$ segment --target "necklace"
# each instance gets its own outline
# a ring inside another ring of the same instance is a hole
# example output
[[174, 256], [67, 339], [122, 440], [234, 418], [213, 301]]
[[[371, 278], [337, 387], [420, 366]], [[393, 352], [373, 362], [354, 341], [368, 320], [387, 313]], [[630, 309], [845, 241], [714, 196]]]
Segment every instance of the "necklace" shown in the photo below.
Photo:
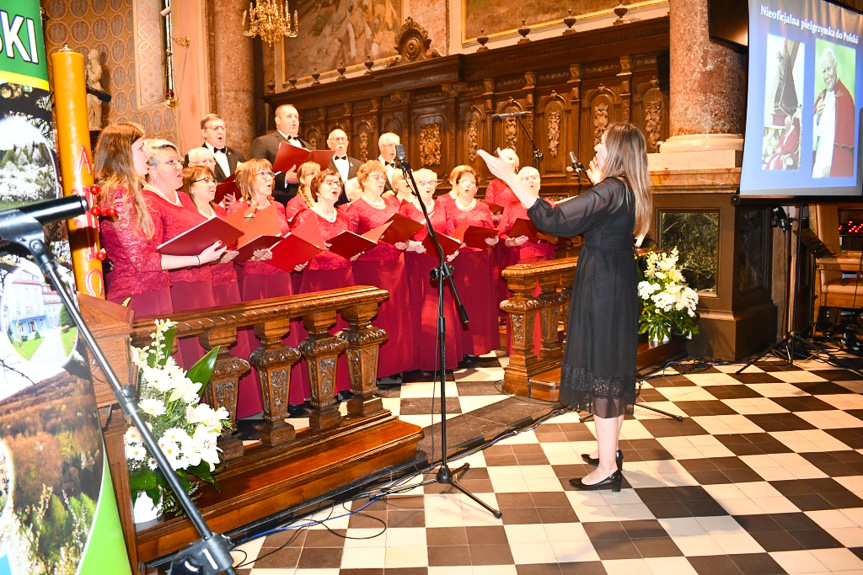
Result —
[[458, 198], [455, 199], [455, 204], [458, 209], [462, 211], [469, 211], [473, 209], [475, 207], [476, 203], [476, 198], [473, 198], [471, 201], [467, 206], [463, 207], [460, 202]]
[[173, 200], [170, 199], [157, 188], [147, 183], [146, 188], [160, 197], [170, 204], [177, 206], [182, 206], [182, 203], [180, 199], [179, 194], [175, 189], [174, 193], [175, 199]]
[[329, 216], [324, 213], [324, 209], [317, 204], [313, 204], [312, 208], [315, 212], [327, 221], [331, 223], [335, 223], [337, 216], [337, 212], [334, 208], [331, 216]]
[[377, 202], [373, 202], [364, 195], [363, 198], [368, 204], [374, 208], [379, 209], [383, 209], [387, 206], [385, 200], [381, 197], [379, 197]]

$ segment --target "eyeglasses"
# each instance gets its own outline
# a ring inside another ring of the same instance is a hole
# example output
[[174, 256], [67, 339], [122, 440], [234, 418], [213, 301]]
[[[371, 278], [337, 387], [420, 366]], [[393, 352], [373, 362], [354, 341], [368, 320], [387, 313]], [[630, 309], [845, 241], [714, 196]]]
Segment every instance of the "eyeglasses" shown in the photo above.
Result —
[[200, 178], [193, 180], [193, 183], [205, 182], [206, 184], [216, 183], [216, 179], [209, 177], [202, 177], [204, 178]]
[[332, 141], [339, 142], [345, 142], [348, 140], [347, 137], [332, 137], [330, 138]]
[[275, 175], [273, 171], [263, 170], [256, 173], [256, 175], [260, 177], [265, 179], [274, 178]]
[[386, 176], [385, 174], [377, 173], [371, 173], [373, 174], [369, 174], [368, 178], [380, 181], [386, 180]]
[[326, 179], [321, 183], [331, 186], [339, 186], [341, 183], [341, 181], [337, 179]]
[[421, 186], [425, 186], [436, 187], [437, 183], [437, 180], [421, 180], [417, 182], [417, 185]]
[[226, 130], [226, 126], [206, 126], [205, 129], [211, 131], [217, 132]]

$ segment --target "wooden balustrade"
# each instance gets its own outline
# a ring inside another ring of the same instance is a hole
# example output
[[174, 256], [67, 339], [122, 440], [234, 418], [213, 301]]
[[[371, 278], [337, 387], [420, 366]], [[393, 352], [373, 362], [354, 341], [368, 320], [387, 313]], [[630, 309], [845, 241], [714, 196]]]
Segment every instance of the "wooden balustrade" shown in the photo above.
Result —
[[[412, 459], [422, 435], [421, 428], [402, 422], [385, 409], [376, 393], [377, 365], [380, 345], [386, 340], [387, 334], [370, 323], [387, 294], [385, 290], [366, 285], [174, 314], [178, 338], [196, 337], [204, 348], [220, 347], [213, 376], [204, 396], [214, 407], [225, 407], [236, 424], [238, 380], [252, 365], [258, 372], [264, 407], [261, 441], [245, 448], [229, 431], [218, 440], [227, 463], [218, 477], [220, 492], [204, 485], [199, 506], [211, 529], [220, 533], [256, 521], [365, 476]], [[127, 426], [116, 406], [102, 373], [92, 363], [97, 401], [102, 411], [106, 448], [132, 566], [143, 572], [143, 563], [176, 551], [198, 537], [190, 522], [182, 518], [165, 518], [143, 525], [134, 526], [122, 435]], [[129, 310], [104, 301], [81, 297], [82, 310], [89, 324], [97, 326], [96, 335], [119, 377], [132, 381], [127, 345], [147, 345], [155, 328], [154, 317], [132, 318]], [[312, 412], [307, 429], [297, 430], [286, 421], [291, 365], [302, 356], [306, 359], [312, 391]], [[348, 402], [348, 416], [341, 416], [335, 402], [336, 365], [340, 354], [345, 352], [353, 396]], [[238, 329], [252, 328], [261, 345], [246, 359], [233, 356], [230, 348], [237, 340]], [[295, 321], [302, 321], [309, 335], [295, 349], [282, 343]], [[339, 313], [348, 326], [338, 335], [330, 333]]]
[[[504, 390], [511, 394], [554, 401], [558, 399], [559, 372], [569, 314], [569, 304], [577, 257], [525, 264], [518, 264], [507, 267], [502, 273], [513, 296], [502, 302], [500, 308], [508, 314], [512, 336], [512, 347], [508, 365], [504, 371]], [[536, 328], [540, 330], [541, 346], [538, 355], [532, 350]], [[540, 290], [537, 296], [533, 295], [538, 285]], [[560, 329], [562, 321], [564, 329]]]

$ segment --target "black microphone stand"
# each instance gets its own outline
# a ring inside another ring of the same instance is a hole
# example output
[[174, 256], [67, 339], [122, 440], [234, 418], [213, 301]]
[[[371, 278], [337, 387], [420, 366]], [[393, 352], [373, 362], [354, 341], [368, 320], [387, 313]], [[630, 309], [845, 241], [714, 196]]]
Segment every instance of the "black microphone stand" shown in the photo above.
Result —
[[411, 168], [406, 158], [403, 148], [400, 144], [397, 148], [397, 156], [405, 181], [409, 182], [412, 193], [419, 199], [419, 205], [425, 220], [427, 228], [439, 257], [440, 265], [430, 271], [431, 279], [438, 283], [438, 316], [436, 330], [438, 350], [441, 417], [441, 431], [442, 457], [441, 464], [434, 479], [426, 481], [423, 485], [434, 482], [451, 485], [491, 513], [496, 518], [501, 518], [501, 512], [480, 499], [459, 484], [456, 476], [469, 470], [469, 462], [452, 471], [448, 465], [446, 431], [447, 427], [446, 410], [445, 329], [444, 302], [444, 281], [447, 281], [451, 289], [463, 323], [468, 323], [469, 319], [465, 308], [460, 298], [452, 277], [453, 266], [448, 263], [431, 222], [427, 209], [418, 192]]
[[78, 308], [58, 274], [56, 261], [45, 243], [42, 223], [23, 211], [12, 209], [0, 213], [0, 239], [19, 244], [29, 251], [37, 264], [53, 285], [107, 379], [124, 413], [138, 429], [148, 450], [201, 538], [176, 554], [172, 560], [170, 573], [174, 575], [202, 573], [206, 575], [215, 575], [219, 573], [235, 574], [229, 548], [230, 542], [225, 536], [211, 532], [199, 511], [183, 487], [149, 429], [139, 414], [135, 400], [137, 393], [136, 387], [132, 385], [122, 386], [83, 319]]
[[518, 123], [532, 147], [533, 151], [534, 160], [536, 169], [539, 170], [540, 166], [540, 163], [543, 159], [543, 154], [535, 143], [531, 136], [529, 132], [524, 125], [521, 119], [521, 116], [516, 116]]

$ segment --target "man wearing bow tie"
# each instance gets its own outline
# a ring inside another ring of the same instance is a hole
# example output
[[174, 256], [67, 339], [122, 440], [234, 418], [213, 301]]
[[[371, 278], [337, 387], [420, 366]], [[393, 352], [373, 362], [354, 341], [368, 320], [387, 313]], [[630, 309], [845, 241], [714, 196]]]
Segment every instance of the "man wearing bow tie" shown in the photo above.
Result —
[[378, 145], [380, 154], [378, 161], [382, 163], [386, 169], [387, 177], [386, 190], [393, 190], [391, 179], [394, 172], [398, 169], [395, 163], [396, 155], [396, 146], [400, 144], [400, 138], [397, 134], [390, 132], [381, 134], [379, 138]]
[[[342, 180], [342, 188], [344, 191], [344, 182], [346, 182], [351, 178], [355, 177], [362, 163], [361, 161], [347, 155], [348, 139], [346, 133], [341, 129], [337, 128], [330, 132], [327, 140], [327, 144], [330, 150], [335, 153], [328, 169], [338, 172], [341, 176]], [[346, 203], [348, 201], [343, 191], [336, 205]]]
[[[250, 154], [252, 158], [266, 159], [274, 163], [281, 142], [285, 142], [296, 147], [310, 150], [312, 145], [298, 137], [299, 127], [299, 115], [297, 110], [293, 105], [283, 104], [278, 107], [275, 112], [276, 131], [257, 138], [253, 141]], [[299, 186], [296, 174], [296, 167], [285, 173], [281, 173], [276, 176], [273, 194], [274, 199], [285, 205], [296, 194]]]
[[[200, 124], [202, 137], [204, 138], [204, 143], [201, 147], [210, 150], [213, 154], [216, 163], [214, 169], [218, 183], [222, 181], [236, 170], [238, 164], [244, 162], [245, 158], [241, 153], [226, 146], [226, 128], [224, 120], [216, 114], [210, 113], [203, 117]], [[187, 153], [185, 160], [185, 166], [189, 165], [190, 158]]]

